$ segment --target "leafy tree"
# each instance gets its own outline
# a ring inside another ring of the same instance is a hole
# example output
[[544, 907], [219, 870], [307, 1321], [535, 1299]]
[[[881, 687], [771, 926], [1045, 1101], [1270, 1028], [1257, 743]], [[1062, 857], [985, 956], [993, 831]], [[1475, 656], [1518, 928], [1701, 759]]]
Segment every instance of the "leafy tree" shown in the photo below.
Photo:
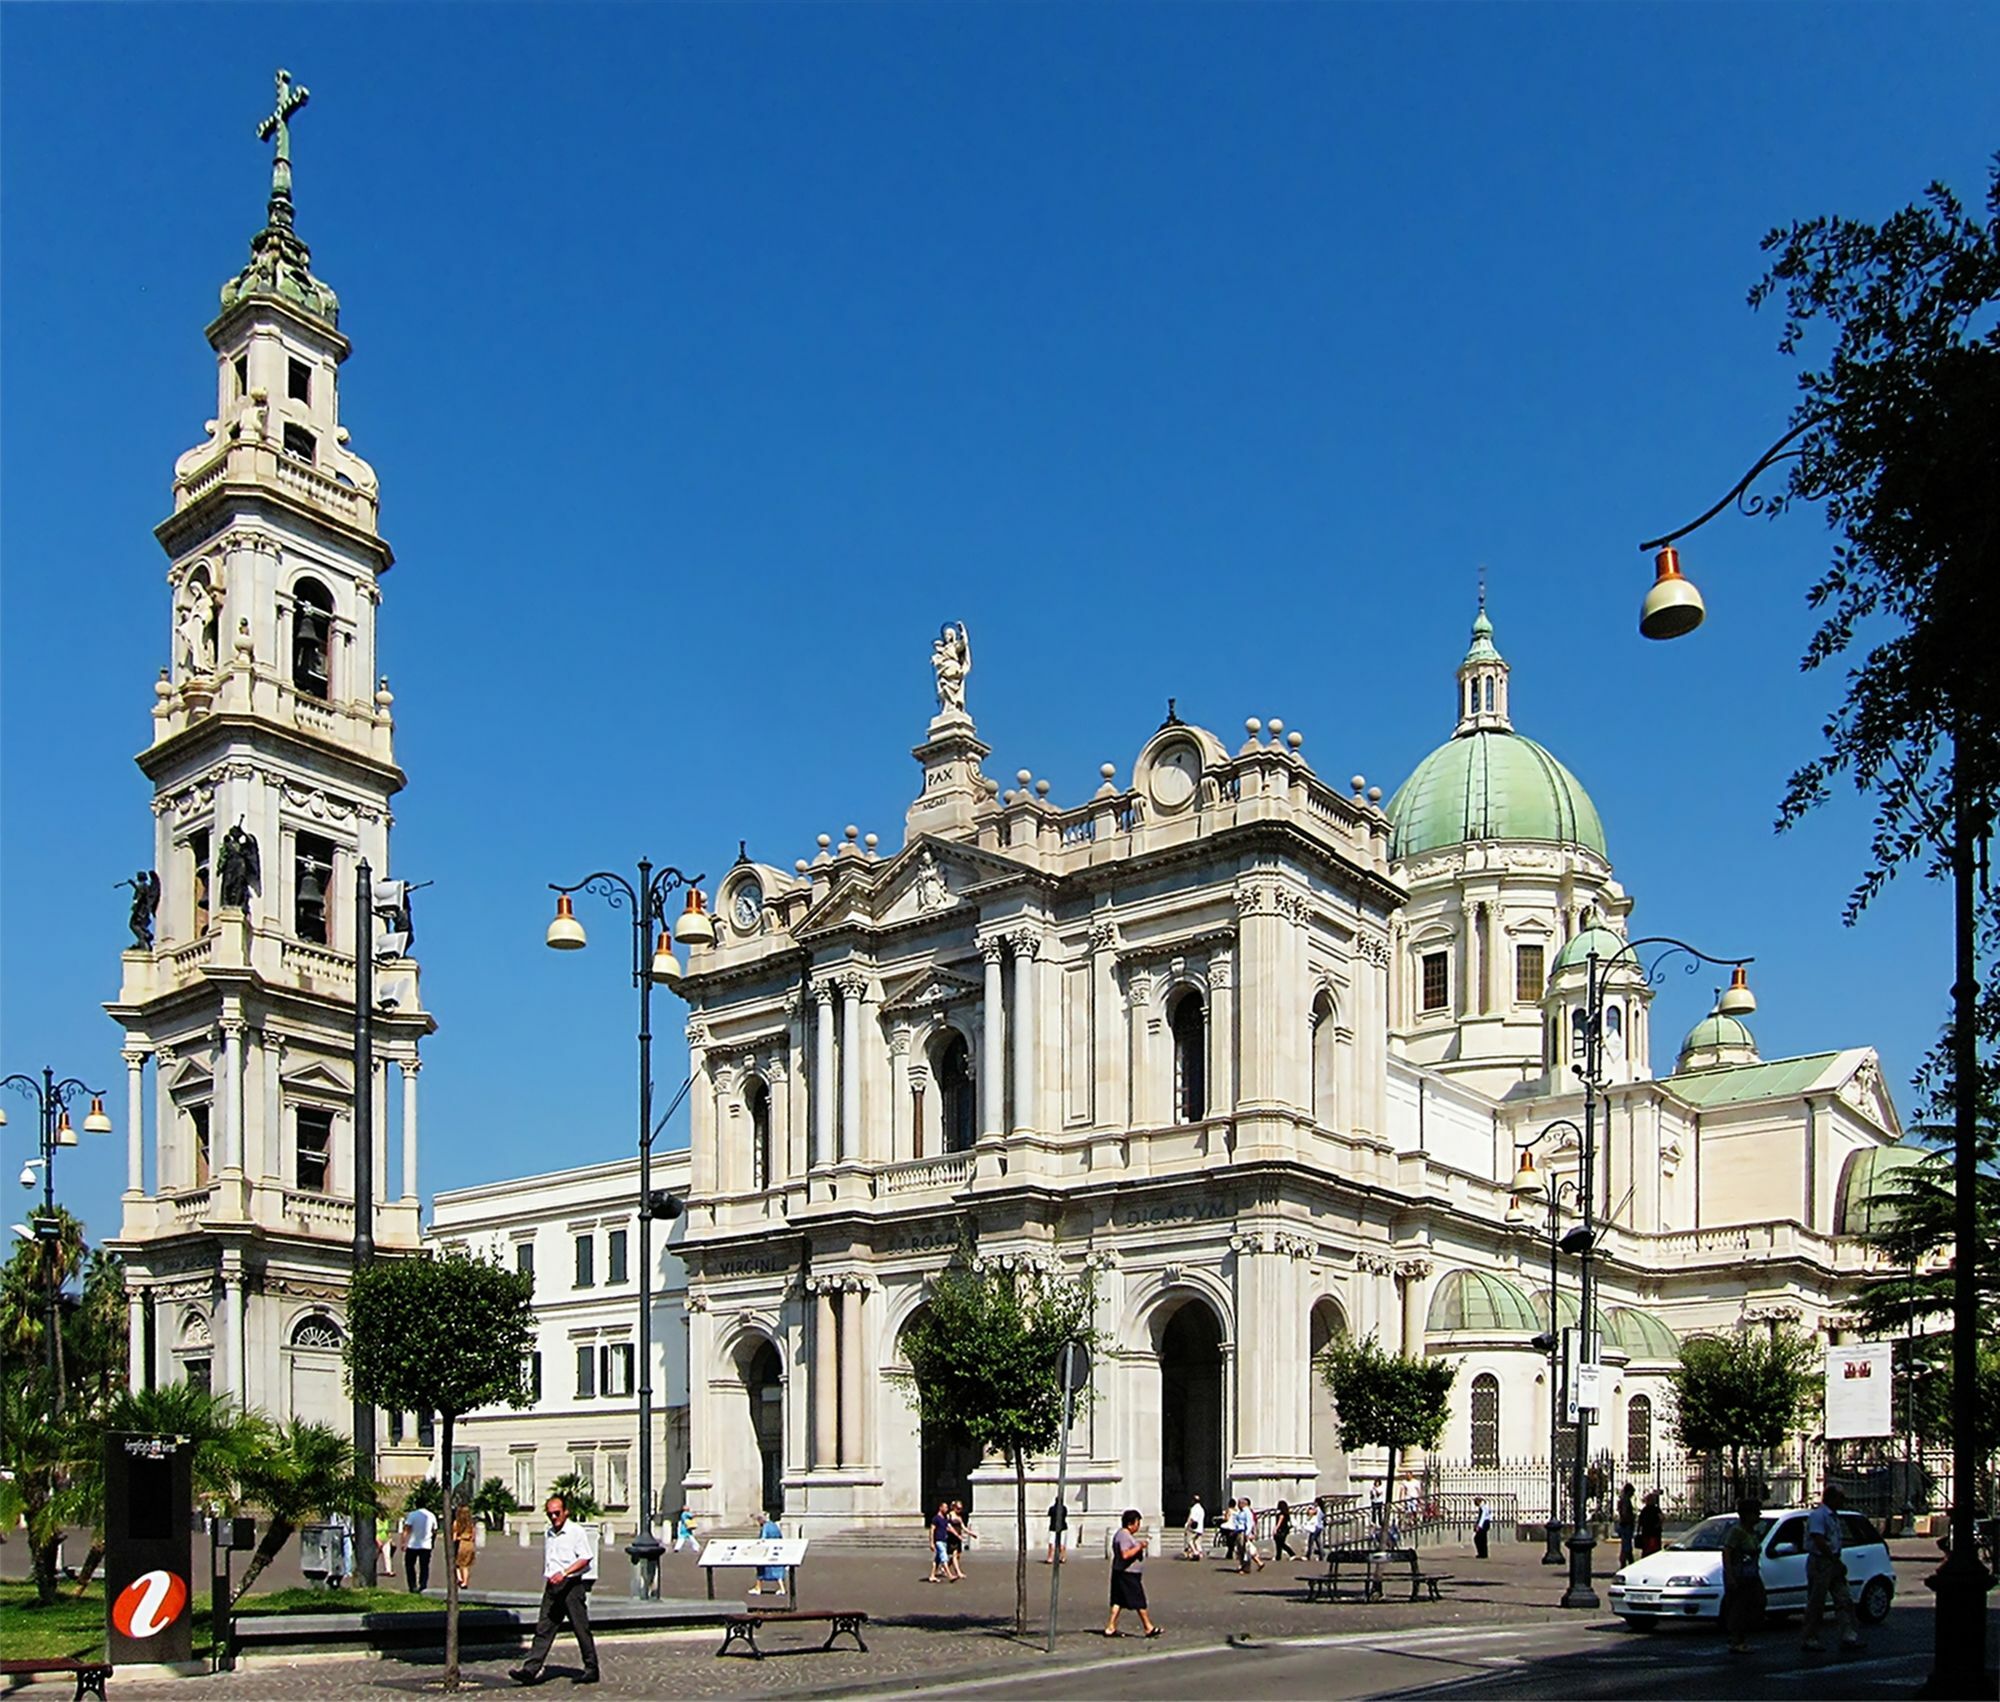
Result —
[[[87, 1252], [82, 1226], [64, 1207], [56, 1206], [54, 1215], [59, 1231], [54, 1237], [36, 1237], [17, 1243], [4, 1268], [0, 1268], [0, 1344], [11, 1362], [48, 1354], [48, 1318], [51, 1291], [58, 1296], [58, 1320], [66, 1308], [65, 1289], [84, 1268]], [[69, 1376], [64, 1329], [59, 1326], [56, 1343], [56, 1376], [66, 1395]], [[45, 1216], [37, 1207], [34, 1217]]]
[[[356, 1272], [349, 1294], [349, 1334], [345, 1349], [348, 1380], [354, 1396], [392, 1410], [436, 1411], [442, 1419], [442, 1457], [450, 1461], [455, 1422], [468, 1412], [500, 1403], [519, 1408], [532, 1402], [523, 1373], [534, 1340], [533, 1278], [459, 1252], [380, 1262]], [[455, 1691], [459, 1686], [457, 1572], [447, 1566], [445, 1689]], [[441, 1528], [450, 1531], [453, 1485], [443, 1484]]]
[[1363, 1341], [1340, 1338], [1320, 1357], [1321, 1372], [1332, 1396], [1341, 1447], [1348, 1450], [1381, 1445], [1388, 1450], [1387, 1479], [1390, 1491], [1382, 1502], [1385, 1522], [1392, 1502], [1400, 1454], [1409, 1448], [1437, 1448], [1449, 1416], [1451, 1390], [1459, 1370], [1456, 1364], [1432, 1357], [1387, 1353], [1372, 1334]]
[[601, 1515], [602, 1507], [590, 1483], [580, 1473], [570, 1472], [558, 1476], [551, 1485], [550, 1496], [560, 1496], [571, 1519], [584, 1524], [595, 1523]]
[[293, 1418], [273, 1435], [274, 1446], [259, 1450], [241, 1476], [242, 1499], [264, 1512], [266, 1519], [257, 1547], [231, 1600], [239, 1602], [304, 1521], [343, 1512], [355, 1516], [379, 1511], [373, 1485], [355, 1472], [352, 1444], [329, 1425]]
[[402, 1502], [401, 1512], [405, 1514], [420, 1507], [441, 1518], [444, 1506], [444, 1490], [441, 1481], [433, 1476], [427, 1476], [409, 1485]]
[[0, 1463], [4, 1463], [4, 1493], [0, 1493], [0, 1509], [10, 1530], [18, 1519], [25, 1532], [38, 1606], [52, 1606], [58, 1597], [57, 1553], [65, 1523], [61, 1498], [66, 1486], [66, 1426], [55, 1417], [52, 1387], [41, 1359], [34, 1357], [24, 1362], [11, 1360], [0, 1380]]
[[927, 1436], [966, 1441], [1005, 1457], [1015, 1469], [1017, 1537], [1015, 1632], [1026, 1630], [1028, 1529], [1026, 1465], [1029, 1455], [1049, 1452], [1062, 1438], [1061, 1358], [1065, 1342], [1097, 1343], [1091, 1321], [1095, 1296], [1090, 1282], [983, 1261], [964, 1249], [931, 1283], [927, 1304], [904, 1334], [903, 1345], [910, 1370], [901, 1377]]
[[1679, 1363], [1667, 1378], [1673, 1398], [1672, 1428], [1681, 1445], [1691, 1452], [1729, 1455], [1731, 1484], [1742, 1489], [1742, 1449], [1772, 1450], [1782, 1445], [1819, 1391], [1815, 1372], [1821, 1356], [1811, 1340], [1787, 1326], [1764, 1332], [1748, 1329], [1721, 1336], [1694, 1336], [1682, 1340]]
[[507, 1514], [522, 1510], [504, 1480], [497, 1476], [490, 1476], [481, 1483], [472, 1501], [474, 1514], [483, 1520], [490, 1531], [499, 1531]]

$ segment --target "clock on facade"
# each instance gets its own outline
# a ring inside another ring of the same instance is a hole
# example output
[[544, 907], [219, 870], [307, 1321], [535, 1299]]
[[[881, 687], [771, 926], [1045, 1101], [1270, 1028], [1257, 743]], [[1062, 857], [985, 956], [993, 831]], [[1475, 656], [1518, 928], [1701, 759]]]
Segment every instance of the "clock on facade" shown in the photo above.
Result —
[[733, 895], [731, 909], [732, 920], [737, 928], [746, 932], [754, 930], [758, 925], [764, 901], [763, 894], [757, 882], [750, 880], [737, 885]]
[[1191, 742], [1176, 742], [1160, 752], [1153, 762], [1148, 784], [1154, 801], [1162, 810], [1174, 810], [1184, 805], [1195, 795], [1202, 767], [1200, 750]]

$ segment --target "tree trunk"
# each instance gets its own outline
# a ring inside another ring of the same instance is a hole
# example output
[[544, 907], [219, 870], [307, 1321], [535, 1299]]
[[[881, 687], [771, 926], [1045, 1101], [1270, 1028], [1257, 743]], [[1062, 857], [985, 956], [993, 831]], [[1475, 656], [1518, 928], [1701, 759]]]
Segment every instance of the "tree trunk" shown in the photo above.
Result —
[[76, 1592], [78, 1596], [84, 1595], [104, 1556], [105, 1550], [102, 1533], [94, 1534], [92, 1544], [78, 1573]]
[[448, 1692], [456, 1692], [460, 1686], [458, 1619], [459, 1603], [455, 1543], [452, 1533], [453, 1510], [452, 1445], [455, 1414], [447, 1411], [442, 1414], [442, 1448], [445, 1465], [442, 1482], [443, 1511], [441, 1545], [445, 1549], [446, 1573], [446, 1628], [443, 1688]]
[[289, 1541], [296, 1528], [290, 1520], [274, 1516], [269, 1521], [243, 1576], [231, 1597], [231, 1607], [237, 1605], [250, 1590], [256, 1580]]
[[58, 1598], [57, 1556], [60, 1543], [60, 1534], [31, 1544], [31, 1557], [38, 1605], [44, 1607], [53, 1606]]
[[1017, 1498], [1017, 1531], [1015, 1635], [1025, 1635], [1027, 1612], [1028, 1516], [1024, 1450], [1017, 1447], [1012, 1451], [1015, 1470]]
[[1386, 1548], [1388, 1527], [1395, 1521], [1395, 1506], [1398, 1489], [1397, 1474], [1400, 1450], [1397, 1444], [1390, 1443], [1387, 1450], [1387, 1479], [1384, 1490], [1382, 1522], [1376, 1534], [1377, 1548]]

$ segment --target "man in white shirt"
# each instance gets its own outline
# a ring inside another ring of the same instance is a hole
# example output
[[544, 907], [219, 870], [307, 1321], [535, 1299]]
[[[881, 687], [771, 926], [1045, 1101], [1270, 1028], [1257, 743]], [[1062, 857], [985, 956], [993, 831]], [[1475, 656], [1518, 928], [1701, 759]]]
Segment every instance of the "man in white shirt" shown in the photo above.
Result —
[[401, 1519], [400, 1530], [404, 1543], [404, 1564], [407, 1589], [413, 1593], [420, 1593], [427, 1589], [430, 1564], [436, 1530], [436, 1517], [423, 1506], [411, 1506]]
[[1807, 1594], [1805, 1606], [1803, 1648], [1810, 1652], [1821, 1648], [1819, 1629], [1825, 1605], [1831, 1601], [1843, 1649], [1860, 1645], [1845, 1564], [1841, 1554], [1843, 1536], [1837, 1512], [1845, 1500], [1838, 1488], [1825, 1487], [1820, 1503], [1811, 1510], [1806, 1520], [1807, 1572]]
[[550, 1496], [545, 1509], [550, 1528], [545, 1537], [545, 1587], [531, 1649], [523, 1664], [509, 1674], [517, 1682], [528, 1686], [542, 1682], [546, 1675], [543, 1668], [559, 1628], [566, 1621], [575, 1634], [584, 1669], [578, 1683], [599, 1683], [599, 1666], [587, 1608], [588, 1592], [596, 1577], [596, 1548], [593, 1533], [568, 1522], [566, 1504], [561, 1496]]
[[1183, 1558], [1199, 1562], [1202, 1558], [1201, 1546], [1207, 1514], [1198, 1496], [1191, 1504], [1186, 1517]]

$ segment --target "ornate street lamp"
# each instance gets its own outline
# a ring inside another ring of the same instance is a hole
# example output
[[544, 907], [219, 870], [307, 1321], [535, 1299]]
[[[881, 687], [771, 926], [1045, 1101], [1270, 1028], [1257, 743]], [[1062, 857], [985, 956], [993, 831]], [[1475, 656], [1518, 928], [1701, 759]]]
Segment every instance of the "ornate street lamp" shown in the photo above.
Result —
[[[633, 1564], [631, 1591], [635, 1597], [658, 1598], [659, 1566], [666, 1547], [653, 1531], [651, 1333], [652, 1223], [680, 1215], [682, 1203], [664, 1190], [656, 1198], [651, 1187], [650, 1154], [653, 1139], [651, 1057], [651, 997], [653, 984], [677, 987], [683, 973], [672, 948], [675, 939], [691, 947], [713, 945], [715, 931], [700, 890], [701, 875], [690, 877], [673, 867], [658, 868], [642, 858], [635, 883], [614, 872], [600, 871], [566, 887], [551, 884], [558, 906], [544, 938], [550, 949], [580, 951], [588, 942], [570, 895], [583, 890], [604, 898], [613, 908], [631, 911], [632, 975], [639, 1002], [638, 1052], [639, 1240], [638, 1411], [639, 1515], [634, 1538], [625, 1551]], [[669, 930], [668, 896], [685, 887], [686, 903], [678, 921]]]
[[[60, 1235], [55, 1205], [53, 1166], [56, 1150], [80, 1144], [68, 1110], [71, 1099], [88, 1095], [91, 1105], [82, 1122], [85, 1133], [110, 1134], [114, 1125], [104, 1108], [102, 1092], [73, 1077], [58, 1081], [46, 1065], [39, 1081], [31, 1075], [16, 1073], [0, 1079], [0, 1086], [13, 1087], [35, 1101], [38, 1113], [40, 1156], [25, 1163], [20, 1178], [22, 1186], [32, 1189], [38, 1169], [44, 1192], [43, 1210], [34, 1223], [35, 1238], [46, 1244], [44, 1254], [49, 1272], [47, 1359], [55, 1414], [63, 1411], [63, 1391], [57, 1374], [60, 1282], [54, 1244]], [[0, 1108], [0, 1127], [6, 1124], [5, 1110]]]
[[[1963, 727], [1954, 719], [1947, 762], [1954, 936], [1951, 1087], [1954, 1135], [1952, 1374], [1953, 1487], [1949, 1548], [1943, 1566], [1926, 1582], [1937, 1598], [1933, 1666], [1925, 1693], [1943, 1696], [1982, 1694], [1986, 1596], [1995, 1580], [1979, 1558], [1974, 1485], [1979, 1481], [1977, 1363], [1979, 1340], [1977, 1153], [1979, 1115], [1977, 877], [1994, 825], [1995, 799], [1980, 790], [1963, 759]], [[1723, 498], [1693, 521], [1638, 547], [1663, 553], [1658, 580], [1641, 606], [1641, 634], [1663, 641], [1692, 631], [1702, 620], [1701, 598], [1680, 574], [1672, 543], [1705, 525], [1732, 502], [1751, 517], [1782, 507], [1787, 498], [1748, 496], [1749, 486], [1776, 462], [1801, 455], [1788, 445], [1830, 417], [1824, 410], [1808, 416], [1770, 447]], [[1800, 490], [1808, 498], [1825, 494], [1822, 490]]]
[[1558, 1119], [1544, 1127], [1533, 1142], [1520, 1150], [1519, 1166], [1509, 1188], [1518, 1201], [1546, 1200], [1550, 1267], [1549, 1278], [1549, 1322], [1547, 1330], [1535, 1338], [1535, 1345], [1549, 1356], [1550, 1425], [1549, 1430], [1550, 1500], [1543, 1565], [1563, 1564], [1559, 1450], [1561, 1342], [1557, 1303], [1560, 1208], [1565, 1197], [1581, 1201], [1581, 1187], [1575, 1179], [1561, 1177], [1545, 1185], [1533, 1163], [1533, 1149], [1561, 1129], [1566, 1130], [1582, 1145], [1582, 1130], [1569, 1119]]

